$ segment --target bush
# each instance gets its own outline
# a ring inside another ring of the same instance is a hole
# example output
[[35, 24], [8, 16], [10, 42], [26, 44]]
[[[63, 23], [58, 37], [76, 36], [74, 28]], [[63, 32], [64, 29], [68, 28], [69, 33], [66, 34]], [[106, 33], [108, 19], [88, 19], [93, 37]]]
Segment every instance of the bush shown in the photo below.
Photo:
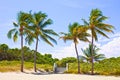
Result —
[[[106, 75], [120, 75], [120, 57], [116, 58], [113, 58], [105, 59], [99, 62], [95, 62], [94, 67], [94, 72], [95, 74]], [[80, 65], [81, 73], [86, 74], [90, 74], [91, 72], [91, 64], [89, 63], [80, 63]], [[69, 64], [69, 68], [68, 72], [65, 73], [77, 73], [77, 67], [78, 69], [77, 64], [78, 63], [71, 63]]]
[[77, 59], [73, 57], [66, 57], [68, 58], [63, 58], [63, 59], [57, 62], [58, 66], [60, 66], [65, 67], [66, 65], [66, 63], [72, 63], [77, 62]]

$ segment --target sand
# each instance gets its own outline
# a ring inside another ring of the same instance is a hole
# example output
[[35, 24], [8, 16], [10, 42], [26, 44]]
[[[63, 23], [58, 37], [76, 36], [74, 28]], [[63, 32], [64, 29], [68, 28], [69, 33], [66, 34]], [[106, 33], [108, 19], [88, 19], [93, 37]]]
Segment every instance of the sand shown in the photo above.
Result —
[[14, 72], [8, 72], [4, 73], [0, 73], [0, 80], [120, 80], [120, 77], [110, 76], [104, 76], [92, 75], [94, 76], [90, 75], [85, 75], [71, 74], [47, 74], [33, 73], [28, 73]]

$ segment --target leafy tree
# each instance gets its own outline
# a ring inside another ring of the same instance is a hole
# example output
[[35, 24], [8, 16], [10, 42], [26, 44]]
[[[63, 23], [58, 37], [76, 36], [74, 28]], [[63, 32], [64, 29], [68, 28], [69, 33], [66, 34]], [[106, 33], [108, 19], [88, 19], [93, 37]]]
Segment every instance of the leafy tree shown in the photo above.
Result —
[[0, 44], [0, 51], [5, 53], [5, 51], [6, 53], [9, 48], [8, 45], [4, 44]]
[[0, 56], [1, 56], [0, 60], [5, 60], [7, 57], [7, 52], [9, 49], [8, 45], [4, 44], [0, 44]]
[[58, 66], [66, 66], [66, 63], [73, 63], [77, 62], [77, 59], [74, 57], [65, 57], [67, 58], [63, 58], [57, 62]]
[[53, 43], [57, 44], [56, 40], [51, 36], [57, 36], [59, 35], [52, 30], [53, 29], [48, 29], [46, 28], [47, 26], [52, 24], [52, 20], [51, 19], [47, 19], [47, 15], [45, 13], [39, 12], [37, 13], [31, 14], [32, 16], [31, 21], [30, 19], [31, 23], [31, 24], [29, 28], [31, 29], [31, 34], [30, 32], [26, 39], [26, 40], [30, 45], [34, 40], [35, 38], [36, 40], [36, 44], [34, 56], [34, 70], [36, 73], [36, 55], [38, 46], [38, 42], [40, 39], [44, 41], [50, 45], [53, 46], [53, 44], [49, 41], [55, 42]]
[[78, 23], [74, 23], [71, 25], [70, 23], [69, 28], [69, 32], [67, 33], [62, 33], [64, 32], [60, 33], [65, 35], [59, 38], [61, 38], [66, 42], [68, 40], [69, 40], [73, 41], [75, 45], [75, 49], [77, 57], [78, 63], [78, 73], [80, 73], [80, 65], [79, 56], [77, 48], [77, 43], [78, 45], [79, 40], [84, 41], [88, 41], [87, 36], [89, 36], [87, 32], [86, 34], [87, 28], [82, 26], [83, 25], [79, 25]]
[[[21, 50], [22, 49], [14, 48], [8, 48], [10, 47], [6, 44], [0, 44], [0, 61], [6, 60], [9, 61], [19, 61], [21, 58], [21, 54], [20, 56]], [[46, 54], [42, 55], [41, 53], [37, 52], [37, 57], [36, 62], [40, 64], [48, 64], [53, 65], [53, 63], [59, 61], [59, 59], [55, 58], [54, 57], [53, 59], [51, 54]], [[25, 46], [23, 47], [24, 53], [24, 61], [30, 62], [34, 62], [34, 56], [33, 58], [34, 54], [34, 50], [31, 50], [29, 47]]]
[[[27, 13], [20, 11], [18, 14], [17, 19], [17, 23], [15, 22], [13, 22], [13, 24], [15, 28], [11, 29], [8, 33], [7, 35], [9, 39], [10, 38], [11, 40], [12, 36], [15, 43], [16, 42], [18, 38], [19, 35], [21, 38], [21, 49], [23, 49], [23, 35], [25, 35], [25, 29], [27, 28], [29, 20], [30, 15]], [[23, 66], [24, 62], [23, 64], [24, 60], [24, 52], [25, 51], [21, 50], [21, 72], [23, 72]]]
[[103, 36], [109, 38], [105, 33], [106, 32], [114, 32], [112, 30], [114, 27], [112, 25], [102, 22], [108, 19], [109, 18], [105, 16], [101, 13], [103, 12], [98, 9], [92, 9], [91, 13], [90, 14], [89, 21], [87, 21], [83, 19], [85, 25], [88, 26], [90, 31], [91, 31], [92, 38], [91, 42], [92, 46], [91, 54], [92, 52], [92, 65], [91, 74], [94, 74], [94, 63], [93, 58], [94, 60], [93, 52], [93, 48], [94, 40], [97, 41], [98, 41], [98, 34]]
[[13, 49], [10, 49], [6, 52], [8, 53], [7, 56], [8, 56], [6, 60], [10, 61], [13, 60], [20, 60], [21, 58], [21, 54], [20, 56], [21, 50], [17, 48]]
[[33, 53], [30, 49], [29, 47], [25, 46], [23, 47], [24, 53], [24, 60], [27, 61], [32, 61], [33, 57]]

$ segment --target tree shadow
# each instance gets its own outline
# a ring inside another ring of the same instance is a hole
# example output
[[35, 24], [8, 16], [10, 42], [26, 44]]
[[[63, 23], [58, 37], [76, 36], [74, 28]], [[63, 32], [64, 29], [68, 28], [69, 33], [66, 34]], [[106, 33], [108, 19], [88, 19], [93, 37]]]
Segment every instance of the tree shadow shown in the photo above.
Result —
[[52, 71], [47, 72], [45, 71], [37, 70], [37, 72], [31, 71], [24, 71], [23, 73], [27, 74], [40, 75], [47, 75], [56, 74]]

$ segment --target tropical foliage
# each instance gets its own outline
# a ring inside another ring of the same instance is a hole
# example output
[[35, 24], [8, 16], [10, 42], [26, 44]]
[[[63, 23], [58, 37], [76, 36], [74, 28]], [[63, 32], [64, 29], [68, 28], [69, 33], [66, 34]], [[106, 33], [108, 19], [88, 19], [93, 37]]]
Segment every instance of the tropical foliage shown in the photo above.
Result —
[[34, 40], [35, 38], [36, 42], [36, 45], [34, 55], [34, 70], [36, 73], [36, 56], [38, 45], [38, 41], [41, 40], [42, 40], [48, 44], [52, 46], [54, 45], [51, 43], [51, 41], [55, 43], [56, 45], [57, 43], [57, 41], [51, 36], [58, 36], [58, 34], [51, 29], [48, 29], [46, 28], [47, 26], [52, 24], [52, 20], [51, 19], [47, 19], [47, 15], [45, 13], [39, 12], [37, 13], [31, 14], [30, 22], [30, 26], [28, 27], [30, 30], [30, 31], [26, 38], [26, 42], [29, 44], [31, 44]]
[[8, 33], [7, 35], [9, 39], [10, 37], [10, 39], [13, 38], [14, 42], [16, 42], [18, 38], [19, 35], [21, 38], [21, 72], [23, 72], [23, 70], [24, 64], [23, 66], [24, 62], [24, 51], [22, 50], [23, 48], [23, 37], [26, 33], [27, 28], [29, 23], [30, 14], [23, 12], [20, 11], [17, 16], [17, 23], [15, 22], [13, 22], [13, 24], [15, 28], [11, 29]]
[[[0, 61], [0, 72], [8, 72], [19, 71], [19, 70], [20, 66], [19, 68], [20, 64], [20, 61], [15, 61], [11, 60], [13, 61]], [[38, 68], [38, 70], [43, 71], [43, 72], [46, 71], [52, 71], [52, 65], [46, 64], [37, 64]], [[27, 70], [31, 70], [32, 69], [34, 64], [31, 62], [26, 62], [25, 60], [24, 64], [24, 68]]]
[[80, 73], [80, 63], [79, 56], [77, 48], [77, 44], [79, 43], [79, 39], [81, 41], [87, 42], [88, 41], [87, 36], [88, 36], [90, 35], [86, 32], [87, 30], [87, 28], [82, 25], [78, 24], [79, 23], [74, 23], [71, 25], [70, 23], [69, 27], [69, 31], [70, 32], [66, 33], [61, 32], [61, 34], [65, 35], [60, 37], [61, 38], [66, 42], [68, 40], [74, 41], [73, 42], [75, 46], [75, 49], [77, 57], [78, 63], [78, 73]]
[[76, 63], [77, 61], [78, 60], [74, 57], [67, 57], [65, 58], [60, 59], [62, 60], [57, 61], [57, 65], [61, 67], [61, 66], [64, 67], [66, 66], [66, 63], [69, 63], [67, 64], [72, 63]]
[[[90, 63], [92, 63], [92, 56], [91, 49], [92, 51], [92, 46], [93, 45], [89, 44], [89, 47], [85, 49], [82, 49], [83, 55], [82, 57], [82, 55], [78, 57], [81, 57], [79, 58], [86, 61]], [[94, 45], [93, 48], [93, 60], [95, 61], [99, 61], [103, 59], [105, 59], [105, 55], [103, 54], [101, 54], [97, 51], [101, 50]]]
[[[0, 61], [5, 61], [3, 60], [12, 61], [20, 61], [21, 57], [21, 49], [15, 48], [9, 48], [9, 46], [5, 44], [0, 44]], [[46, 54], [42, 55], [41, 53], [37, 52], [37, 56], [36, 60], [37, 64], [46, 64], [53, 65], [56, 61], [60, 60], [56, 58], [54, 58], [53, 59], [51, 54]], [[23, 47], [24, 53], [24, 60], [27, 62], [34, 62], [34, 57], [33, 59], [34, 54], [34, 50], [28, 49], [30, 48], [25, 46]]]
[[29, 46], [36, 38], [36, 45], [34, 53], [34, 70], [36, 73], [36, 55], [38, 46], [38, 42], [40, 39], [44, 41], [50, 45], [53, 46], [53, 44], [49, 41], [55, 42], [53, 43], [57, 44], [56, 40], [51, 36], [58, 36], [57, 32], [56, 34], [52, 29], [46, 29], [47, 26], [51, 24], [52, 24], [52, 20], [51, 19], [47, 19], [47, 15], [44, 13], [40, 12], [32, 14], [30, 11], [30, 13], [20, 12], [17, 17], [18, 17], [18, 21], [17, 23], [13, 22], [13, 23], [15, 27], [15, 28], [10, 30], [7, 35], [8, 35], [8, 38], [12, 38], [13, 36], [13, 40], [16, 42], [19, 35], [21, 38], [21, 72], [23, 72], [23, 68], [24, 56], [24, 51], [22, 50], [23, 48], [23, 40], [24, 40], [23, 36], [25, 35], [25, 40], [27, 44], [28, 42]]
[[[104, 59], [98, 62], [95, 62], [94, 65], [94, 73], [100, 75], [120, 75], [120, 57], [114, 58], [115, 57], [112, 58]], [[81, 73], [86, 74], [90, 74], [91, 69], [91, 65], [85, 62], [81, 63]], [[77, 62], [75, 63], [69, 63], [69, 70], [65, 73], [77, 73]]]
[[91, 51], [92, 55], [92, 65], [91, 74], [94, 74], [94, 62], [93, 57], [94, 59], [93, 54], [93, 50], [94, 40], [97, 41], [98, 41], [98, 34], [103, 36], [109, 38], [105, 33], [106, 32], [110, 33], [113, 32], [112, 29], [115, 28], [111, 25], [104, 22], [104, 21], [108, 19], [108, 17], [104, 16], [102, 12], [103, 11], [101, 11], [98, 9], [93, 9], [90, 14], [89, 19], [88, 21], [87, 21], [83, 19], [84, 23], [84, 25], [88, 27], [91, 32], [92, 37], [91, 35], [92, 41], [91, 39], [92, 49]]

